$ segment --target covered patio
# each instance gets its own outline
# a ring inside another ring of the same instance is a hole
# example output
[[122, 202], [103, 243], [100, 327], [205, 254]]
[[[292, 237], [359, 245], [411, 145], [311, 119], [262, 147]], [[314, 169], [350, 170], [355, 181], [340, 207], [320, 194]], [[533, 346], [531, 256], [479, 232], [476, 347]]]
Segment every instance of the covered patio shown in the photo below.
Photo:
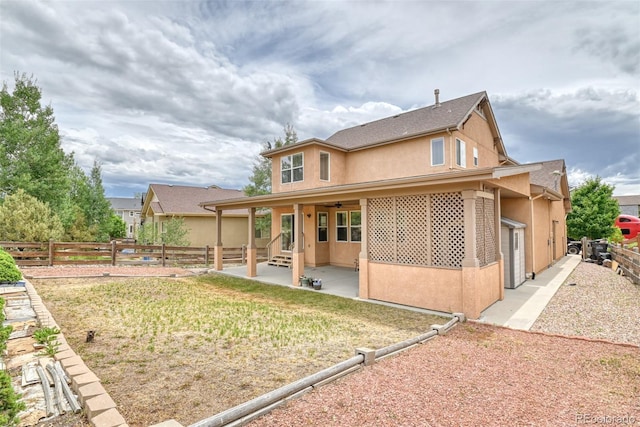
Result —
[[[358, 272], [353, 268], [349, 268], [326, 265], [317, 267], [305, 267], [305, 276], [322, 280], [322, 289], [315, 292], [320, 292], [347, 298], [357, 298], [359, 295], [358, 284], [359, 277]], [[291, 286], [291, 269], [283, 267], [268, 265], [267, 262], [257, 263], [257, 276], [251, 277], [247, 274], [247, 265], [230, 266], [226, 266], [223, 270], [217, 271], [217, 273], [253, 280], [265, 283], [286, 286]]]

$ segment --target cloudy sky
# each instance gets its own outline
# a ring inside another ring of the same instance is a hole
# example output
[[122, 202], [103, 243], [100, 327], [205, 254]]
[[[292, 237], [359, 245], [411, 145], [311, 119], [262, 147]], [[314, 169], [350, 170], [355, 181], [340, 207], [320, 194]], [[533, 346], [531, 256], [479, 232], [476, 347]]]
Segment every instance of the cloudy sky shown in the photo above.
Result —
[[130, 197], [155, 183], [241, 188], [248, 183], [252, 165], [266, 142], [282, 135], [285, 123], [293, 124], [299, 138], [326, 138], [339, 129], [434, 103], [433, 90], [439, 87], [441, 101], [487, 90], [509, 155], [522, 163], [565, 158], [571, 186], [597, 175], [616, 187], [615, 195], [640, 194], [640, 1], [348, 1], [112, 1], [57, 1], [1, 0], [0, 5], [0, 78], [12, 88], [15, 70], [34, 76], [42, 90], [44, 103], [52, 105], [65, 152], [74, 152], [76, 161], [88, 172], [95, 159], [101, 163], [106, 196]]

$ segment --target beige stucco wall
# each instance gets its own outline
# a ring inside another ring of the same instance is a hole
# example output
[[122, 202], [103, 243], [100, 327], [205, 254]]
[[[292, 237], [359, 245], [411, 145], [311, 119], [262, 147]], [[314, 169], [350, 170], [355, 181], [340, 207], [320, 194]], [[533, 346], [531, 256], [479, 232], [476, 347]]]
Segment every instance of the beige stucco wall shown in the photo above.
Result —
[[479, 167], [488, 167], [497, 166], [499, 161], [498, 153], [494, 145], [492, 133], [486, 120], [475, 112], [473, 112], [470, 118], [464, 123], [460, 132], [455, 132], [453, 136], [458, 136], [466, 143], [467, 159], [467, 167], [473, 167], [473, 147], [478, 148]]
[[[425, 308], [445, 312], [461, 312], [463, 308], [462, 301], [462, 269], [446, 269], [378, 263], [368, 262], [368, 295], [370, 299], [386, 301], [416, 307]], [[364, 294], [361, 290], [360, 295]]]
[[472, 318], [478, 318], [482, 311], [500, 299], [502, 285], [499, 279], [502, 271], [502, 262], [495, 262], [477, 270], [473, 269], [470, 276], [465, 278], [465, 291], [472, 288], [472, 295], [468, 296], [466, 291], [464, 294], [467, 299], [465, 302], [466, 309], [465, 314]]
[[450, 269], [389, 264], [368, 262], [365, 267], [366, 279], [360, 281], [360, 297], [396, 303], [404, 305], [451, 313], [456, 312], [463, 312], [471, 318], [478, 318], [483, 310], [500, 299], [500, 263], [496, 262], [481, 268]]
[[[454, 129], [435, 134], [349, 152], [323, 147], [315, 144], [294, 146], [272, 157], [272, 193], [278, 193], [339, 185], [448, 172], [455, 169], [469, 170], [479, 167], [498, 166], [498, 154], [489, 125], [485, 119], [473, 112], [460, 131]], [[304, 177], [303, 181], [281, 184], [281, 158], [292, 154], [303, 153]], [[444, 165], [431, 166], [431, 139], [444, 137]], [[320, 151], [330, 153], [330, 181], [320, 181], [319, 176]], [[455, 165], [455, 141], [456, 137], [465, 142], [466, 168], [461, 168]], [[473, 148], [478, 148], [479, 166], [473, 166]]]
[[[197, 217], [193, 216], [191, 217], [183, 217], [185, 226], [189, 231], [188, 235], [189, 245], [198, 247], [207, 245], [214, 246], [217, 240], [217, 235], [216, 218], [212, 216], [205, 216]], [[227, 217], [223, 216], [222, 229], [222, 238], [223, 246], [229, 248], [238, 248], [248, 243], [248, 217]], [[162, 229], [161, 223], [170, 221], [171, 217], [159, 216], [155, 218], [147, 218], [159, 225], [158, 231]], [[269, 239], [256, 239], [256, 247], [264, 248]]]
[[529, 173], [524, 173], [517, 175], [510, 176], [488, 181], [504, 189], [511, 190], [518, 193], [523, 196], [530, 196], [530, 180]]

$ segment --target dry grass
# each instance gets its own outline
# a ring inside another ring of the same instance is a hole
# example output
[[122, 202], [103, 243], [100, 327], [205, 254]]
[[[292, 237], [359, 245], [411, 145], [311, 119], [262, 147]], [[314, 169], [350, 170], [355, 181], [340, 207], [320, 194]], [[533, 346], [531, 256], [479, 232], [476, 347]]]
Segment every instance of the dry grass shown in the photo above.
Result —
[[[187, 425], [351, 357], [356, 347], [382, 347], [427, 331], [432, 323], [442, 323], [442, 318], [313, 292], [257, 283], [223, 276], [212, 275], [195, 278], [149, 278], [119, 279], [115, 278], [31, 280], [73, 348], [99, 377], [130, 426], [145, 426], [173, 418]], [[86, 330], [97, 330], [96, 340], [88, 345], [84, 342]]]

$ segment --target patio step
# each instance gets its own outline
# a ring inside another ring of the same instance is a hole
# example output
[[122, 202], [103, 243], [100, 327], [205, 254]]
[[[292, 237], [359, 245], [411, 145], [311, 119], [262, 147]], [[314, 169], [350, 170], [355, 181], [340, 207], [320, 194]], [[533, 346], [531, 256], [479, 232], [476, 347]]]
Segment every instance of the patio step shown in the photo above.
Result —
[[291, 256], [281, 255], [275, 255], [268, 261], [268, 265], [279, 266], [287, 267], [291, 267], [292, 262], [292, 258]]

